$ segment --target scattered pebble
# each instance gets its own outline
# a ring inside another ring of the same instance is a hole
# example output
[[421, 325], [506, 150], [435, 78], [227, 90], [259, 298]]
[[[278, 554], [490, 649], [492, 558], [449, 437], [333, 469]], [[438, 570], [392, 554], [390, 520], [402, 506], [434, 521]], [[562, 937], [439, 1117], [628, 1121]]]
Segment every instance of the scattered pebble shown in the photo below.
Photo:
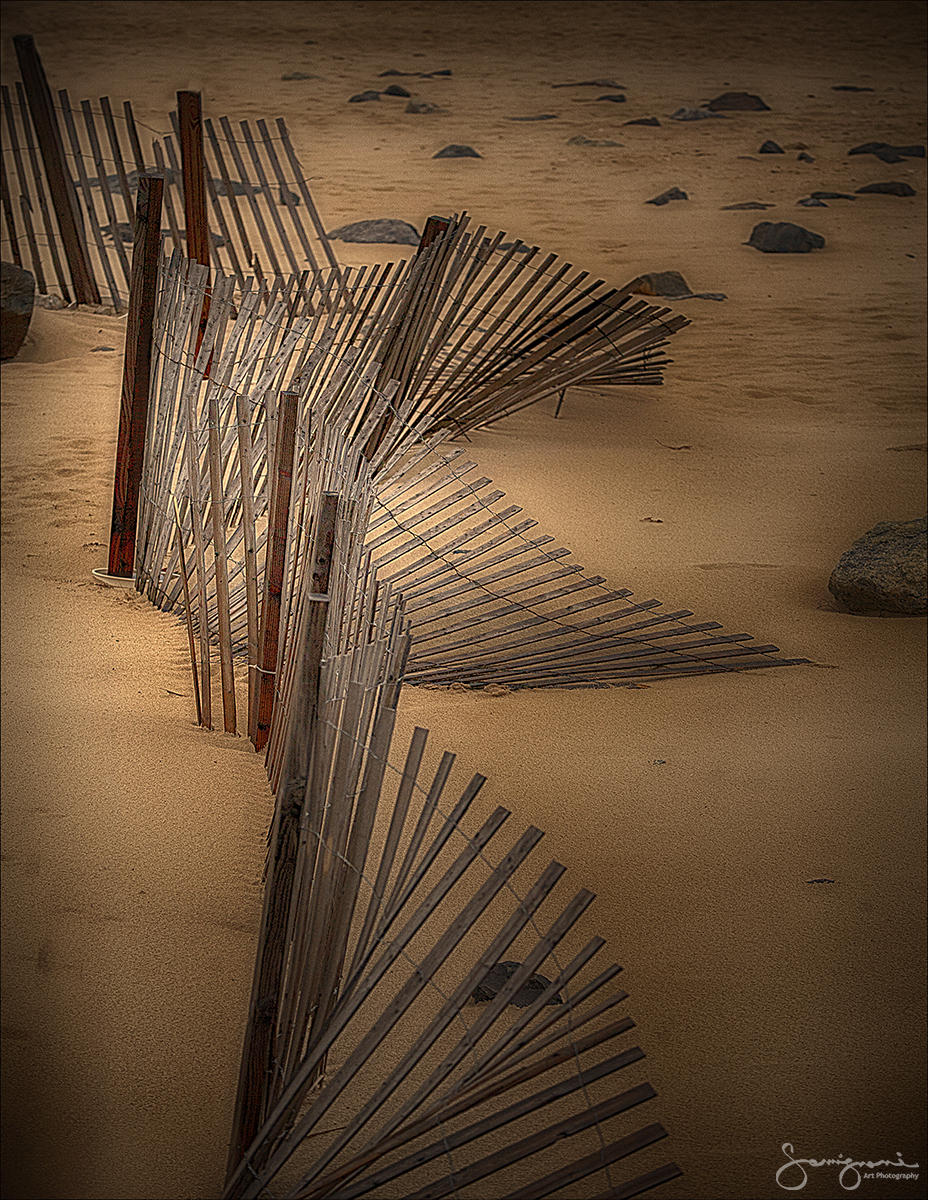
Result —
[[900, 181], [882, 181], [866, 185], [857, 189], [857, 194], [883, 194], [907, 197], [917, 195], [916, 191], [907, 183]]
[[372, 90], [367, 90], [349, 97], [349, 103], [357, 103], [380, 100], [380, 92]]
[[408, 90], [397, 84], [392, 84], [386, 88], [382, 94], [385, 95], [397, 97], [410, 98], [411, 94]]
[[785, 152], [783, 148], [773, 140], [766, 140], [759, 148], [757, 153], [762, 154], [784, 154]]
[[697, 108], [683, 106], [671, 114], [671, 119], [679, 121], [693, 121], [711, 118], [725, 119], [722, 113], [711, 111], [703, 107], [695, 107]]
[[115, 348], [110, 346], [97, 346], [92, 348], [91, 352], [95, 353], [98, 352], [107, 352], [114, 351]]
[[873, 88], [864, 86], [848, 85], [833, 85], [831, 90], [835, 91], [844, 92], [860, 93], [865, 92], [874, 92]]
[[797, 161], [808, 163], [812, 163], [816, 160], [812, 156], [805, 152], [800, 152], [797, 156]]
[[605, 94], [597, 97], [597, 101], [605, 101], [617, 103], [623, 103], [627, 101], [625, 95], [619, 94]]
[[418, 114], [441, 113], [448, 111], [438, 106], [425, 100], [410, 100], [405, 107], [405, 112]]
[[726, 92], [709, 101], [706, 106], [713, 112], [724, 111], [771, 111], [769, 107], [759, 96], [744, 92]]
[[663, 520], [658, 518], [654, 518], [650, 516], [640, 519], [642, 523], [663, 523]]
[[479, 158], [484, 157], [470, 146], [458, 144], [449, 144], [431, 157], [436, 158], [462, 158], [466, 157]]
[[297, 81], [317, 79], [321, 77], [320, 76], [299, 71], [295, 71], [281, 76], [281, 81]]
[[539, 115], [507, 117], [506, 120], [521, 122], [529, 122], [544, 121], [558, 118], [557, 114], [539, 114]]
[[372, 243], [410, 245], [418, 246], [421, 237], [412, 225], [402, 220], [385, 218], [364, 220], [347, 224], [331, 231], [326, 235], [331, 241], [336, 239], [352, 243]]
[[851, 194], [831, 191], [823, 191], [819, 190], [810, 192], [811, 197], [821, 200], [842, 199], [855, 201], [855, 196]]
[[810, 207], [827, 207], [828, 205], [821, 199], [813, 197], [806, 197], [797, 201], [797, 206]]
[[657, 196], [649, 200], [645, 201], [645, 203], [657, 206], [662, 206], [671, 201], [680, 200], [688, 200], [689, 198], [686, 192], [676, 187], [669, 189]]
[[592, 80], [576, 82], [553, 84], [552, 88], [579, 87], [590, 87], [609, 88], [619, 90], [625, 90], [625, 86], [612, 80], [600, 80]]
[[624, 125], [632, 125], [653, 126], [660, 127], [660, 121], [654, 117], [644, 117], [624, 122]]
[[[807, 883], [812, 884], [833, 884], [835, 880], [823, 877], [806, 880]], [[866, 91], [871, 89], [862, 89]]]
[[774, 204], [761, 202], [750, 201], [723, 206], [722, 211], [759, 210], [765, 210], [775, 206]]
[[749, 240], [746, 244], [765, 253], [805, 253], [824, 247], [825, 241], [823, 236], [789, 222], [762, 222], [754, 227]]

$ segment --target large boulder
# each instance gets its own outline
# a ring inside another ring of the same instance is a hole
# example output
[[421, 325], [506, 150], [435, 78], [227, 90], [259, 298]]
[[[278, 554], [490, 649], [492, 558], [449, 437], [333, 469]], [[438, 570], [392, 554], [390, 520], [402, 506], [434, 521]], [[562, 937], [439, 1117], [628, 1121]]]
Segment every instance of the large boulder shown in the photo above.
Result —
[[412, 225], [404, 221], [396, 219], [369, 219], [348, 224], [330, 231], [326, 236], [330, 239], [336, 239], [352, 243], [374, 243], [411, 245], [418, 246], [421, 237]]
[[790, 222], [761, 222], [754, 227], [747, 244], [765, 253], [805, 253], [824, 247], [825, 240], [823, 236]]
[[924, 517], [913, 520], [881, 522], [868, 531], [843, 554], [829, 580], [829, 590], [839, 602], [852, 612], [869, 615], [925, 615], [928, 611], [928, 523]]
[[13, 264], [4, 261], [0, 266], [0, 358], [4, 361], [14, 358], [19, 351], [27, 334], [35, 302], [35, 279], [31, 273]]

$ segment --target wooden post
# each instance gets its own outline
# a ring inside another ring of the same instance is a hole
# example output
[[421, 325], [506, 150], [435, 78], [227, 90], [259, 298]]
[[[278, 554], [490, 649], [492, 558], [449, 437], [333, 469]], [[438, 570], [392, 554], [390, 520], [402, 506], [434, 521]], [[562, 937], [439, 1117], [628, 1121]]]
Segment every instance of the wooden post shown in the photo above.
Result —
[[65, 166], [64, 150], [44, 70], [33, 38], [27, 34], [13, 37], [15, 48], [34, 129], [43, 160], [50, 193], [78, 303], [100, 304], [100, 296], [76, 216], [77, 208], [73, 184]]
[[276, 446], [275, 483], [269, 520], [258, 657], [257, 712], [254, 743], [257, 751], [263, 750], [268, 740], [275, 698], [281, 599], [286, 552], [298, 401], [298, 393], [285, 391], [281, 395], [278, 411], [278, 433]]
[[120, 410], [108, 568], [110, 576], [131, 577], [133, 570], [140, 485], [143, 465], [151, 376], [154, 318], [157, 290], [163, 176], [151, 173], [139, 175], [136, 205], [136, 219]]
[[309, 588], [298, 676], [301, 687], [291, 724], [290, 745], [285, 752], [289, 765], [297, 770], [282, 781], [269, 851], [262, 920], [228, 1161], [228, 1179], [232, 1177], [262, 1124], [271, 1083], [271, 1054], [287, 946], [286, 940], [290, 903], [299, 846], [299, 833], [316, 720], [316, 703], [329, 598], [330, 577], [339, 497], [333, 493], [323, 493], [314, 535], [310, 565]]
[[183, 182], [187, 253], [190, 258], [208, 267], [210, 261], [206, 200], [201, 100], [200, 92], [178, 91], [177, 96]]
[[447, 230], [450, 224], [450, 219], [433, 215], [428, 218], [417, 249], [417, 254], [425, 250], [441, 235]]

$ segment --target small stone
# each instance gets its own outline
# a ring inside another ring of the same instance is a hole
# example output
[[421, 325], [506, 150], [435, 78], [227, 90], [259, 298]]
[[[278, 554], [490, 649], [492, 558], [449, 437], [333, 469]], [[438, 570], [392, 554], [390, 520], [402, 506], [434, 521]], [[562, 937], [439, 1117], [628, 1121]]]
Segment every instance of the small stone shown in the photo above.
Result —
[[551, 85], [554, 88], [577, 87], [590, 87], [609, 88], [619, 90], [625, 90], [625, 86], [612, 80], [607, 80], [600, 79], [585, 81], [555, 84]]
[[576, 135], [567, 140], [568, 145], [591, 147], [621, 147], [622, 143], [607, 139], [594, 139], [588, 138], [583, 135]]
[[540, 115], [507, 117], [507, 120], [519, 122], [531, 122], [544, 121], [554, 119], [558, 119], [556, 114], [538, 114]]
[[321, 78], [319, 76], [298, 71], [295, 71], [281, 76], [281, 81], [301, 81]]
[[686, 192], [676, 187], [669, 189], [657, 196], [645, 202], [645, 203], [657, 206], [662, 206], [671, 201], [680, 200], [688, 200], [688, 196]]
[[404, 221], [396, 219], [369, 219], [348, 224], [331, 231], [326, 236], [331, 240], [337, 239], [352, 243], [369, 243], [411, 245], [418, 246], [421, 237], [412, 225]]
[[881, 522], [872, 528], [852, 545], [842, 556], [830, 577], [828, 587], [833, 596], [851, 612], [866, 615], [924, 615], [928, 610], [928, 596], [926, 592], [926, 570], [928, 566], [928, 536], [926, 532], [926, 519], [922, 517], [914, 520]]
[[706, 105], [712, 112], [725, 111], [771, 111], [769, 107], [759, 96], [744, 92], [726, 92], [710, 100]]
[[867, 92], [874, 92], [873, 88], [864, 86], [848, 85], [833, 85], [831, 90], [835, 91], [844, 92], [860, 93]]
[[386, 88], [382, 94], [390, 96], [407, 98], [411, 97], [411, 93], [406, 89], [401, 86], [396, 84], [392, 84]]
[[723, 113], [712, 111], [703, 107], [695, 107], [697, 108], [683, 106], [671, 114], [671, 119], [679, 121], [694, 121], [711, 118], [726, 119]]
[[805, 152], [800, 152], [797, 156], [797, 160], [806, 163], [812, 163], [816, 160], [812, 156]]
[[763, 210], [776, 206], [770, 203], [750, 201], [723, 206], [721, 211]]
[[423, 100], [410, 100], [406, 106], [404, 111], [408, 113], [422, 114], [439, 113], [447, 111], [434, 104]]
[[818, 198], [812, 197], [806, 197], [797, 201], [797, 206], [810, 207], [825, 207], [829, 206], [825, 202]]
[[625, 95], [619, 94], [605, 94], [597, 97], [597, 101], [605, 101], [617, 103], [623, 103], [627, 101]]
[[765, 253], [805, 253], [824, 247], [825, 239], [820, 235], [790, 222], [762, 222], [755, 226], [747, 244]]
[[785, 152], [783, 148], [773, 140], [766, 140], [759, 148], [757, 153], [762, 154], [784, 154]]
[[656, 296], [667, 298], [690, 298], [693, 294], [683, 275], [676, 271], [662, 271], [647, 273], [640, 275], [624, 286], [621, 290], [638, 294]]
[[466, 145], [456, 144], [449, 144], [431, 157], [436, 159], [441, 158], [481, 158], [484, 157], [471, 147]]
[[821, 200], [831, 200], [835, 199], [856, 200], [855, 195], [831, 191], [812, 191], [810, 194], [811, 197]]
[[349, 97], [349, 103], [357, 103], [380, 100], [380, 92], [372, 90], [367, 90]]
[[849, 156], [865, 154], [871, 154], [880, 158], [884, 161], [897, 162], [910, 157], [925, 157], [925, 146], [921, 145], [894, 146], [884, 142], [868, 142], [852, 148], [847, 152]]
[[11, 263], [3, 262], [0, 266], [0, 360], [6, 361], [15, 358], [22, 346], [28, 331], [35, 303], [35, 279], [30, 272]]
[[438, 69], [434, 71], [422, 74], [422, 78], [443, 77], [450, 77], [453, 73], [451, 69]]
[[660, 121], [654, 117], [644, 117], [624, 122], [624, 125], [635, 125], [660, 127]]
[[97, 346], [92, 348], [91, 353], [101, 352], [112, 352], [115, 348], [108, 346]]
[[379, 73], [379, 77], [417, 77], [421, 73], [415, 72], [405, 72], [395, 69], [388, 69]]
[[883, 194], [907, 197], [917, 195], [916, 191], [907, 183], [899, 181], [883, 181], [870, 184], [857, 189], [857, 194]]

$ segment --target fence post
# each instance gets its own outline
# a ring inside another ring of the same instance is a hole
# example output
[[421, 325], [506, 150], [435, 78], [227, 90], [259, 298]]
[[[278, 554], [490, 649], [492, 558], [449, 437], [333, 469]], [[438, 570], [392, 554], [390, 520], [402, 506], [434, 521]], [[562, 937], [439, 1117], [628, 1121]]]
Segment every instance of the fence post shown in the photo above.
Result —
[[138, 176], [135, 234], [132, 262], [114, 485], [108, 568], [109, 576], [128, 579], [133, 572], [140, 487], [144, 456], [151, 378], [154, 320], [159, 266], [161, 209], [164, 179], [162, 175], [151, 173]]
[[30, 35], [20, 35], [13, 38], [16, 53], [36, 137], [41, 152], [52, 201], [61, 233], [63, 246], [78, 303], [100, 304], [100, 295], [87, 254], [86, 246], [76, 217], [77, 207], [73, 184], [65, 166], [62, 140], [43, 66], [33, 39]]
[[208, 226], [207, 221], [201, 95], [197, 91], [178, 91], [177, 97], [183, 182], [186, 240], [188, 257], [208, 267], [210, 262]]
[[314, 533], [295, 699], [283, 752], [290, 771], [282, 780], [270, 841], [261, 926], [228, 1160], [227, 1179], [231, 1178], [259, 1130], [271, 1089], [271, 1053], [280, 997], [281, 974], [284, 966], [289, 910], [299, 843], [300, 822], [311, 759], [311, 746], [315, 736], [319, 676], [329, 601], [329, 590], [339, 498], [335, 493], [323, 493]]
[[447, 230], [450, 224], [450, 219], [432, 215], [428, 219], [424, 228], [416, 253], [418, 254], [426, 249], [442, 234]]
[[298, 401], [299, 394], [286, 391], [281, 393], [278, 409], [278, 432], [276, 449], [275, 480], [269, 517], [263, 601], [261, 611], [257, 670], [258, 674], [254, 744], [257, 751], [264, 749], [269, 737], [277, 679], [280, 611], [288, 529]]

